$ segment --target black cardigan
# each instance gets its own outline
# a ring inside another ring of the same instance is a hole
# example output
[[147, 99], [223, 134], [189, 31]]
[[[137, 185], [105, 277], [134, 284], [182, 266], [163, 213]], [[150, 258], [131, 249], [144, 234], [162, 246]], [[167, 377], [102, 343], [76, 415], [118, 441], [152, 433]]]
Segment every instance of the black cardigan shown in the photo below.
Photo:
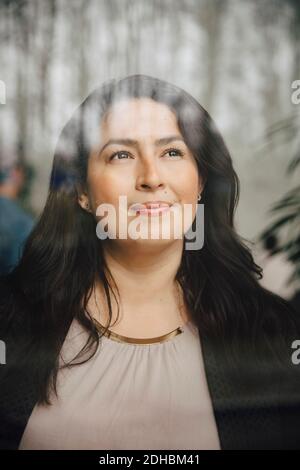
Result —
[[[250, 358], [240, 361], [237, 369], [226, 359], [221, 346], [214, 340], [202, 335], [201, 344], [207, 380], [212, 402], [221, 445], [221, 449], [300, 449], [300, 366], [293, 365], [291, 359], [292, 350], [291, 343], [286, 345], [287, 351], [286, 363], [283, 368], [274, 359], [259, 360]], [[0, 449], [17, 449], [29, 418], [37, 401], [37, 389], [32, 378], [30, 367], [19, 367], [17, 363], [13, 363], [13, 349], [7, 343], [7, 365], [0, 365]], [[3, 379], [4, 367], [10, 367], [10, 373]]]

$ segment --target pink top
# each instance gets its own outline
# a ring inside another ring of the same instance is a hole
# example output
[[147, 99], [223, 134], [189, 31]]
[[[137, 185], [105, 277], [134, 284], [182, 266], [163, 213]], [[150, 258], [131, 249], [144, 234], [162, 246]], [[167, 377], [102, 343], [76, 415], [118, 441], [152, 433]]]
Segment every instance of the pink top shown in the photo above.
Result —
[[[59, 370], [58, 378], [58, 398], [52, 395], [52, 406], [36, 405], [26, 426], [19, 449], [96, 449], [116, 450], [203, 449], [221, 449], [206, 379], [198, 328], [190, 322], [162, 337], [152, 338], [150, 344], [145, 343], [139, 344], [125, 342], [114, 335], [102, 337], [96, 353], [93, 358], [84, 364]], [[78, 322], [74, 320], [69, 331], [61, 352], [61, 361], [72, 359], [85, 343], [88, 334]]]

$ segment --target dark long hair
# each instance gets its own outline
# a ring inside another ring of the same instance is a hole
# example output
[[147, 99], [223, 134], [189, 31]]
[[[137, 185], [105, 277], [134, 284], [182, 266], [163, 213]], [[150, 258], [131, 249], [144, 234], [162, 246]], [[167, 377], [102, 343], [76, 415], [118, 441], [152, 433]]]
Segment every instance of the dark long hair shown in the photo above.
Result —
[[[6, 321], [6, 334], [14, 335], [19, 351], [21, 363], [29, 363], [38, 387], [39, 403], [50, 403], [49, 394], [51, 389], [57, 393], [56, 386], [60, 351], [74, 317], [89, 333], [86, 345], [68, 366], [85, 362], [94, 355], [101, 337], [86, 306], [96, 279], [100, 279], [104, 287], [111, 321], [112, 316], [110, 290], [116, 298], [114, 288], [118, 291], [104, 258], [102, 242], [96, 235], [96, 222], [93, 215], [86, 212], [78, 205], [78, 192], [86, 183], [88, 157], [100, 124], [113, 103], [123, 98], [147, 97], [166, 105], [175, 113], [180, 131], [196, 160], [199, 172], [206, 182], [201, 198], [205, 208], [204, 245], [200, 250], [184, 250], [176, 277], [183, 290], [186, 304], [203, 338], [210, 337], [224, 349], [224, 353], [232, 361], [239, 356], [239, 347], [255, 348], [257, 338], [263, 335], [266, 344], [271, 343], [277, 329], [277, 318], [273, 313], [279, 310], [284, 312], [284, 322], [280, 325], [282, 336], [286, 325], [294, 321], [293, 314], [285, 300], [261, 287], [258, 281], [262, 276], [262, 270], [254, 261], [246, 241], [237, 234], [234, 225], [234, 214], [239, 198], [239, 181], [232, 164], [232, 160], [224, 141], [208, 113], [191, 95], [170, 83], [145, 75], [133, 75], [120, 80], [110, 80], [90, 94], [78, 108], [61, 133], [55, 153], [48, 197], [43, 211], [25, 246], [23, 255], [18, 265], [2, 283], [6, 292], [2, 297], [2, 316]], [[79, 360], [85, 352], [92, 352], [87, 359]]]

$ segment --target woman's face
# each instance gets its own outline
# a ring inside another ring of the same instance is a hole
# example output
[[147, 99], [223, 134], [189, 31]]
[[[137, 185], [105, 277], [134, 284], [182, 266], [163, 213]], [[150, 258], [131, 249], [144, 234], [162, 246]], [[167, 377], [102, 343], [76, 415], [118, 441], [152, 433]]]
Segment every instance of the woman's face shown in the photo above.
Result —
[[[112, 106], [102, 121], [100, 128], [100, 146], [92, 150], [88, 161], [87, 182], [87, 191], [80, 196], [79, 202], [84, 209], [89, 203], [89, 209], [98, 220], [104, 220], [111, 239], [111, 230], [107, 225], [108, 217], [103, 219], [103, 215], [96, 214], [98, 206], [104, 203], [109, 204], [116, 209], [116, 239], [120, 242], [141, 243], [141, 238], [133, 239], [129, 234], [128, 227], [132, 221], [138, 222], [138, 216], [141, 225], [132, 225], [131, 229], [140, 227], [140, 232], [147, 236], [142, 242], [166, 243], [175, 237], [175, 230], [180, 230], [183, 235], [190, 226], [179, 222], [175, 215], [175, 210], [182, 208], [184, 204], [190, 204], [194, 219], [196, 212], [197, 197], [202, 188], [202, 182], [199, 176], [196, 161], [183, 139], [178, 127], [175, 114], [166, 105], [147, 98], [136, 98], [122, 100]], [[148, 211], [140, 212], [131, 211], [130, 207], [137, 203], [146, 203], [152, 201], [162, 201], [169, 204], [166, 211], [152, 208], [152, 213]], [[126, 196], [126, 212], [119, 212], [120, 196]], [[159, 233], [158, 239], [151, 236], [151, 224]], [[126, 237], [118, 237], [120, 227], [125, 228]], [[169, 236], [161, 238], [163, 224]], [[170, 205], [175, 203], [175, 205], [170, 209]]]

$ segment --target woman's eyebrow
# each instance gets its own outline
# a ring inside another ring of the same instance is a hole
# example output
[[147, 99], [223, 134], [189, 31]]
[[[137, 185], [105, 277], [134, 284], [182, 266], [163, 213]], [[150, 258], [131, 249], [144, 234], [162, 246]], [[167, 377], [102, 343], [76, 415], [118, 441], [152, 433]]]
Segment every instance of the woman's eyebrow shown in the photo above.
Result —
[[[138, 147], [139, 144], [137, 140], [136, 140], [125, 138], [121, 139], [109, 139], [103, 146], [100, 150], [98, 154], [99, 155], [101, 154], [106, 147], [112, 144], [119, 144], [129, 146]], [[183, 138], [179, 136], [174, 135], [174, 136], [163, 137], [163, 138], [158, 139], [154, 142], [155, 146], [159, 146], [168, 144], [171, 142], [176, 141], [180, 141], [185, 142]]]

